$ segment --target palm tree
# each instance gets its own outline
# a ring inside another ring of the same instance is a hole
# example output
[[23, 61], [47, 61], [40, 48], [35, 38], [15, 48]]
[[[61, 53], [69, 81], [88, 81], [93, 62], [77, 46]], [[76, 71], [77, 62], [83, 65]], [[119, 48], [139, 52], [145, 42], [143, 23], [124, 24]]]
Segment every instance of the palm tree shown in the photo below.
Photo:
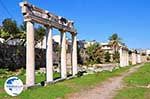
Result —
[[120, 43], [121, 44], [122, 44], [121, 39], [118, 35], [117, 33], [113, 33], [115, 34], [111, 34], [113, 35], [109, 37], [109, 44], [112, 48], [114, 53], [115, 52], [118, 51]]
[[124, 44], [121, 42], [121, 39], [118, 35], [117, 33], [113, 33], [115, 34], [111, 34], [113, 35], [109, 37], [109, 45], [112, 47], [113, 51], [113, 58], [114, 62], [117, 62], [118, 64], [119, 60], [119, 52], [120, 44]]

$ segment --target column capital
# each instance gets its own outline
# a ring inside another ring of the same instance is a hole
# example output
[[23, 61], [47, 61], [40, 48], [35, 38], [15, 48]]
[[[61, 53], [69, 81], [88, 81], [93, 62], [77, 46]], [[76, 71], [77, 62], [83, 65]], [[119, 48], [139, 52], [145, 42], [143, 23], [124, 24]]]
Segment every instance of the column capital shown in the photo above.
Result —
[[31, 22], [34, 26], [34, 21], [33, 23], [32, 19], [27, 19], [23, 21], [26, 22]]
[[49, 25], [45, 25], [43, 26], [49, 29], [52, 29], [53, 28], [50, 24]]
[[24, 21], [26, 22], [30, 22], [34, 23], [32, 19], [29, 14], [25, 14], [27, 15], [24, 15]]
[[77, 32], [72, 32], [72, 34], [71, 32], [72, 36], [77, 36]]
[[58, 30], [62, 33], [67, 32], [65, 29], [60, 29]]

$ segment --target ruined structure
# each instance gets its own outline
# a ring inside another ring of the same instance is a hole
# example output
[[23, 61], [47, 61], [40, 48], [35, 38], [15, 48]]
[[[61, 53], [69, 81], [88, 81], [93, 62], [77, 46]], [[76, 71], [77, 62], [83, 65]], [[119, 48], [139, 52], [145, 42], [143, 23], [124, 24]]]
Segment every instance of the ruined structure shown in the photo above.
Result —
[[59, 30], [61, 35], [61, 78], [64, 79], [67, 77], [66, 62], [66, 32], [69, 32], [72, 36], [72, 67], [73, 75], [74, 77], [77, 73], [77, 40], [76, 35], [77, 37], [77, 32], [75, 28], [74, 29], [74, 25], [73, 21], [67, 20], [67, 19], [60, 16], [55, 15], [45, 10], [43, 10], [25, 1], [26, 2], [21, 2], [20, 4], [23, 16], [27, 26], [27, 33], [26, 40], [27, 38], [26, 47], [26, 85], [27, 87], [34, 86], [35, 82], [35, 58], [34, 39], [34, 23], [38, 23], [43, 25], [45, 26], [47, 30], [46, 35], [46, 82], [52, 82], [53, 80], [53, 68], [52, 70], [53, 64], [53, 58], [52, 54], [53, 50], [52, 45], [52, 29], [54, 28]]

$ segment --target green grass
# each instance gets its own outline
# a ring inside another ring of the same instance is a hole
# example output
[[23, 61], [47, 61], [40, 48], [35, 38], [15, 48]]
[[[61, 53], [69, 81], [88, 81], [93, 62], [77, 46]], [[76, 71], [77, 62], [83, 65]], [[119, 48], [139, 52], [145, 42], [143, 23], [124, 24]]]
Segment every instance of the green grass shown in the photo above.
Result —
[[122, 89], [118, 91], [118, 94], [113, 98], [116, 99], [150, 99], [150, 89], [141, 87], [139, 86], [148, 86], [146, 85], [150, 84], [150, 63], [147, 63], [136, 72], [127, 77], [125, 77], [124, 82], [126, 86]]
[[100, 73], [98, 73], [87, 75], [80, 77], [68, 80], [62, 81], [63, 82], [58, 82], [55, 84], [49, 85], [45, 87], [34, 87], [30, 89], [23, 91], [19, 96], [15, 97], [8, 96], [2, 89], [0, 92], [0, 99], [5, 99], [3, 98], [8, 99], [56, 99], [57, 97], [66, 98], [66, 94], [67, 95], [71, 93], [78, 92], [82, 90], [84, 90], [88, 88], [90, 88], [98, 84], [99, 84], [107, 79], [111, 77], [117, 76], [129, 69], [131, 67], [123, 67], [125, 68], [116, 69], [118, 70], [113, 70], [113, 72], [104, 71]]
[[[41, 81], [45, 81], [46, 78], [44, 73], [39, 73], [41, 74], [36, 74], [36, 78], [35, 81], [36, 83], [40, 83]], [[5, 80], [9, 77], [3, 77], [5, 78], [0, 78], [0, 88], [4, 86]], [[25, 85], [25, 78], [26, 78], [24, 74], [22, 75], [17, 75], [17, 77], [19, 77], [23, 82]], [[56, 78], [60, 77], [60, 73], [54, 73], [53, 77], [54, 75], [54, 78]], [[11, 76], [15, 76], [13, 73]]]

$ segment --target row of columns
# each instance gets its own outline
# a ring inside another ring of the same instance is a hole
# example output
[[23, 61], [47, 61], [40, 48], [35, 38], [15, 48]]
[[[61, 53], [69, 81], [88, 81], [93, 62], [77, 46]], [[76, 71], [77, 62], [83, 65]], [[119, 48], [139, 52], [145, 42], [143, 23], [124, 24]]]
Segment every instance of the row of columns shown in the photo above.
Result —
[[[120, 54], [120, 66], [122, 67], [130, 65], [129, 64], [129, 60], [130, 62], [129, 57], [129, 53], [128, 49], [123, 48], [121, 47], [119, 52]], [[141, 63], [142, 61], [141, 54], [139, 53], [134, 52], [136, 51], [132, 51], [131, 56], [131, 61], [132, 65], [134, 65], [138, 63]]]
[[[27, 22], [27, 35], [26, 40], [27, 38], [26, 51], [26, 83], [27, 87], [34, 86], [35, 82], [35, 58], [34, 41], [34, 24], [32, 22], [28, 21]], [[53, 49], [52, 32], [52, 28], [50, 27], [46, 27], [46, 82], [52, 82], [53, 80]], [[64, 31], [60, 31], [61, 33], [61, 78], [64, 79], [67, 77], [67, 73], [66, 58], [66, 32]], [[77, 73], [77, 41], [76, 34], [72, 33], [72, 67], [73, 75], [74, 77]]]
[[136, 53], [134, 50], [132, 53], [132, 64], [134, 65], [138, 63], [141, 63], [142, 62], [142, 58], [140, 53]]

